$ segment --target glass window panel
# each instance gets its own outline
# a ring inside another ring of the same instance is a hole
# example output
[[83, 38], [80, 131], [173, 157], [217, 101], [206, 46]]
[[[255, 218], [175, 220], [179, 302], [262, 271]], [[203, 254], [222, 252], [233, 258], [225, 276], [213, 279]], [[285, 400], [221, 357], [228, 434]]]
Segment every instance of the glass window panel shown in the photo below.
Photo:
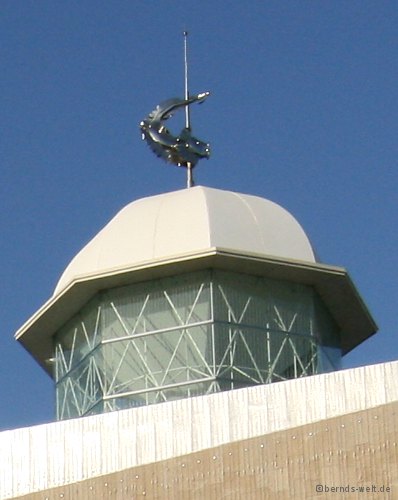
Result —
[[229, 272], [211, 270], [130, 285], [102, 292], [60, 330], [55, 337], [55, 368], [58, 418], [63, 418], [161, 402], [185, 397], [308, 375], [339, 368], [341, 358], [339, 329], [312, 287]]
[[337, 348], [341, 346], [341, 340], [339, 328], [323, 303], [318, 296], [314, 296], [314, 324], [316, 331], [317, 337], [322, 345]]
[[105, 379], [107, 383], [107, 395], [131, 391], [144, 391], [149, 388], [160, 387], [212, 376], [209, 360], [212, 350], [208, 344], [211, 342], [211, 328], [202, 326], [168, 332], [164, 332], [108, 343], [102, 346]]
[[290, 331], [306, 335], [311, 333], [311, 320], [313, 313], [313, 290], [307, 286], [245, 275], [216, 271], [214, 275], [215, 285], [215, 293], [214, 298], [216, 319], [221, 321], [232, 322], [261, 327], [268, 327], [285, 331]]
[[187, 324], [210, 320], [210, 286], [208, 277], [209, 273], [195, 273], [190, 283], [185, 276], [179, 279], [175, 277], [147, 283], [141, 283], [109, 291], [103, 294], [104, 298], [103, 315], [104, 322], [103, 327], [104, 338], [109, 339], [175, 327]]
[[81, 362], [82, 358], [92, 351], [99, 343], [101, 339], [100, 336], [100, 303], [97, 296], [87, 304], [78, 315], [74, 317], [56, 334], [55, 339], [56, 374], [57, 380], [70, 371]]
[[341, 369], [341, 349], [325, 346], [319, 348], [319, 373], [335, 371]]

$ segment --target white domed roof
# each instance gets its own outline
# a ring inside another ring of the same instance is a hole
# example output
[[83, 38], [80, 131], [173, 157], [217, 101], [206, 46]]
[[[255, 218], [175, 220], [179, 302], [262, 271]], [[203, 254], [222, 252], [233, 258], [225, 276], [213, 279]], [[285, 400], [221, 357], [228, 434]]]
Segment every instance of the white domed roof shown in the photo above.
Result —
[[55, 290], [55, 295], [76, 279], [130, 267], [147, 262], [160, 261], [214, 248], [226, 249], [250, 254], [254, 253], [277, 258], [316, 262], [315, 255], [309, 240], [298, 222], [284, 209], [271, 201], [255, 196], [242, 194], [205, 187], [198, 186], [192, 188], [140, 199], [129, 204], [120, 211], [75, 257], [67, 267], [60, 279]]

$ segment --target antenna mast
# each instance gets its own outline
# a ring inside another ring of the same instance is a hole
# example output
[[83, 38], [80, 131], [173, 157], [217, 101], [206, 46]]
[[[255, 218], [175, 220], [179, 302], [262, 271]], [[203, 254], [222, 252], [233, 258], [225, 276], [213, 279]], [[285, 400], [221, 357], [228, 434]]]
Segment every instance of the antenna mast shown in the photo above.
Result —
[[[188, 32], [184, 30], [183, 34], [184, 38], [184, 82], [185, 86], [184, 97], [187, 102], [189, 99], [188, 73], [188, 57], [187, 42]], [[187, 162], [187, 188], [194, 187], [193, 172], [193, 167], [191, 162]], [[190, 131], [191, 130], [190, 115], [190, 111], [188, 103], [185, 107], [185, 128]]]

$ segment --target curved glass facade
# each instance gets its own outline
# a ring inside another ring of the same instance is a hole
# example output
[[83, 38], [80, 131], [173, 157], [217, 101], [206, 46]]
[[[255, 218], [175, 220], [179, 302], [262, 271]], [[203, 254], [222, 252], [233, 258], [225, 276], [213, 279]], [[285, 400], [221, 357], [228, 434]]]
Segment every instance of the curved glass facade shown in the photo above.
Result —
[[207, 270], [103, 291], [88, 303], [82, 311], [68, 322], [55, 336], [55, 367], [57, 418], [63, 419], [184, 398], [258, 384], [269, 383], [339, 369], [341, 357], [339, 329], [314, 290], [310, 286], [215, 270]]

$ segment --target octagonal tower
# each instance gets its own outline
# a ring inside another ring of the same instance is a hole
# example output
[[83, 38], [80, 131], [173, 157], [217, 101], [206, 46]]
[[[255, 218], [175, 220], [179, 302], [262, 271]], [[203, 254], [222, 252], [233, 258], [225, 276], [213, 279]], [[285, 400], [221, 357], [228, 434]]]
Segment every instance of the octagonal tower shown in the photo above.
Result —
[[78, 253], [63, 273], [50, 300], [16, 333], [16, 337], [55, 381], [58, 419], [62, 419], [157, 403], [259, 384], [264, 384], [339, 369], [341, 357], [375, 332], [376, 326], [345, 270], [317, 262], [312, 245], [298, 222], [283, 208], [263, 198], [197, 186], [192, 188], [138, 200], [126, 206]]

